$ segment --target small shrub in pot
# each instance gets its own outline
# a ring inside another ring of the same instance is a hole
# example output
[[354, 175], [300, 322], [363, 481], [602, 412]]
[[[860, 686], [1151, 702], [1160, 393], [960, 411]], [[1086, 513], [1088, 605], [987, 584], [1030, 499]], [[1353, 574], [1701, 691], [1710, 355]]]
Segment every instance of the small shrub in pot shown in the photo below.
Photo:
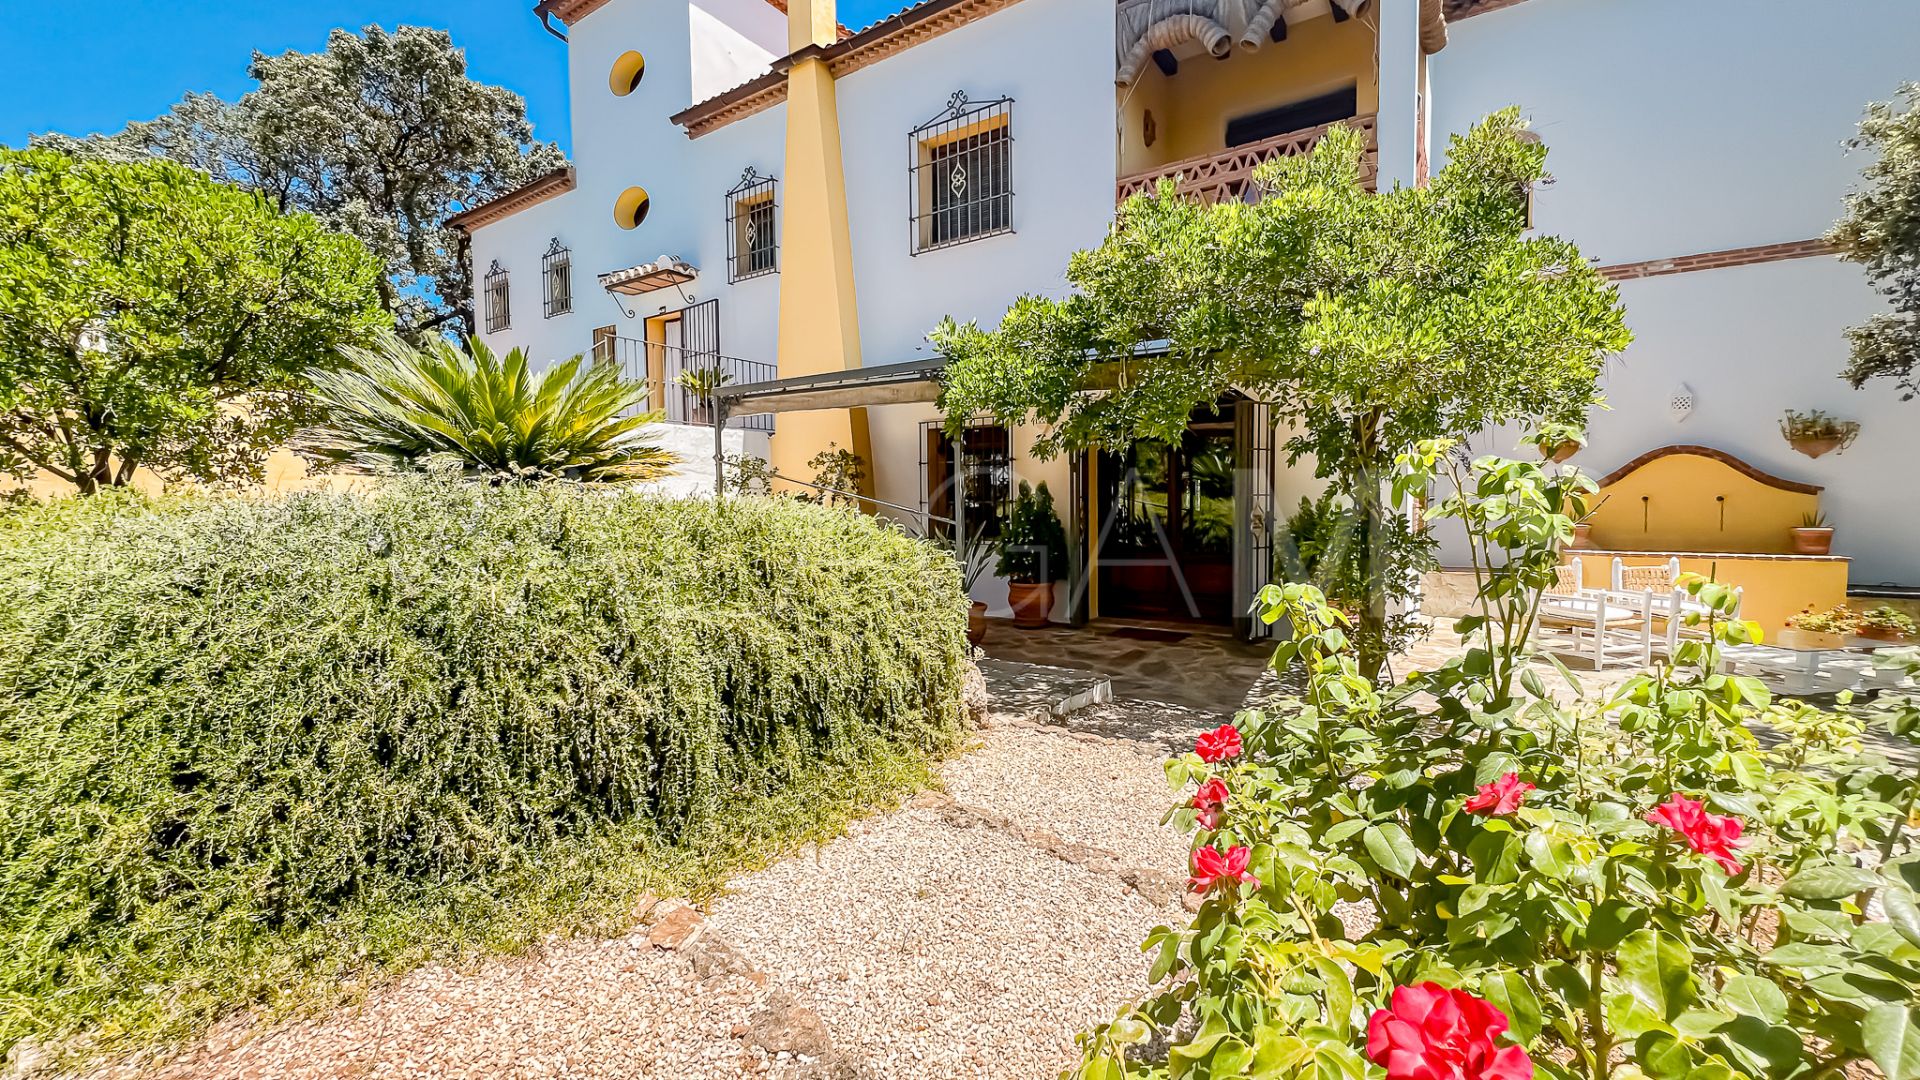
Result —
[[1045, 625], [1052, 607], [1052, 583], [1066, 574], [1067, 546], [1066, 534], [1056, 512], [1050, 492], [1043, 481], [1036, 489], [1022, 481], [1000, 540], [998, 572], [1009, 580], [1009, 599], [1017, 626], [1030, 627]]

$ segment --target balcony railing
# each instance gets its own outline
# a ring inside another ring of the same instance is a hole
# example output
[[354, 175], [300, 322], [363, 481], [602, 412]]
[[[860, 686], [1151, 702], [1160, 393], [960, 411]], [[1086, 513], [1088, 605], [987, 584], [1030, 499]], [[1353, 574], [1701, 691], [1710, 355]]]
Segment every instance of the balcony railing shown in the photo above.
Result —
[[[772, 380], [777, 376], [775, 365], [638, 339], [614, 336], [600, 338], [595, 344], [595, 359], [610, 359], [618, 364], [624, 379], [646, 383], [649, 390], [648, 409], [664, 411], [669, 422], [711, 425], [711, 407], [703, 394], [694, 388], [704, 382], [731, 385]], [[727, 422], [728, 427], [772, 432], [773, 414], [733, 416]]]
[[[1306, 154], [1318, 143], [1332, 125], [1322, 125], [1223, 150], [1217, 153], [1189, 158], [1119, 180], [1115, 199], [1120, 202], [1137, 193], [1154, 190], [1162, 179], [1174, 179], [1179, 195], [1210, 204], [1224, 200], [1246, 200], [1254, 172], [1261, 164], [1278, 157]], [[1371, 190], [1378, 175], [1378, 140], [1375, 116], [1371, 114], [1340, 122], [1359, 128], [1367, 140], [1364, 183]]]

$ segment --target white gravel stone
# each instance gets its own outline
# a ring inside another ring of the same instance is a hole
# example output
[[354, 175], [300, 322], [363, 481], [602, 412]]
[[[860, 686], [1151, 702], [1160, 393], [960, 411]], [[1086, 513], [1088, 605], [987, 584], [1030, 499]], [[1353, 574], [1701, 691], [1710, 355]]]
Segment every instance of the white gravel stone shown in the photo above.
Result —
[[827, 845], [815, 858], [790, 860], [735, 882], [735, 892], [713, 905], [712, 926], [823, 1016], [838, 1049], [873, 1078], [1050, 1077], [1072, 1062], [1074, 1034], [1111, 1016], [1119, 1005], [1144, 993], [1148, 960], [1137, 948], [1148, 929], [1179, 914], [1149, 905], [1112, 875], [1087, 872], [993, 829], [960, 829], [925, 811], [909, 810], [875, 823], [864, 836]]

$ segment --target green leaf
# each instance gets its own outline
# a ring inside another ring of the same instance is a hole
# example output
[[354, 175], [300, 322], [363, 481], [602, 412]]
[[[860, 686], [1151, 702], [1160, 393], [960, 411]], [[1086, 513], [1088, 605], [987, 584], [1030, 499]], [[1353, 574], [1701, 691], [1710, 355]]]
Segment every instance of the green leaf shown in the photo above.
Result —
[[1363, 835], [1363, 844], [1378, 866], [1387, 872], [1403, 879], [1410, 879], [1418, 865], [1418, 856], [1413, 844], [1405, 830], [1397, 823], [1389, 822], [1383, 825], [1367, 827]]
[[1587, 935], [1587, 948], [1605, 952], [1612, 951], [1630, 934], [1645, 924], [1647, 917], [1645, 909], [1621, 900], [1609, 900], [1603, 902], [1594, 909], [1589, 920]]
[[1542, 1027], [1542, 1006], [1528, 980], [1517, 971], [1503, 971], [1484, 977], [1481, 982], [1481, 995], [1508, 1017], [1515, 1040], [1526, 1045], [1537, 1037]]
[[1891, 1003], [1884, 1003], [1869, 1008], [1861, 1023], [1861, 1038], [1864, 1049], [1888, 1080], [1920, 1080], [1920, 1010], [1910, 1006]]
[[1795, 874], [1784, 883], [1781, 890], [1784, 895], [1798, 899], [1817, 900], [1841, 899], [1881, 885], [1882, 881], [1875, 873], [1850, 865], [1827, 864], [1811, 867]]
[[1890, 924], [1910, 943], [1920, 947], [1920, 905], [1916, 905], [1913, 895], [1903, 888], [1887, 887], [1879, 894]]
[[1770, 980], [1756, 976], [1739, 974], [1730, 977], [1720, 994], [1719, 1002], [1741, 1014], [1757, 1018], [1771, 1024], [1783, 1023], [1787, 1015], [1788, 1004], [1784, 994], [1777, 985]]
[[1805, 1047], [1801, 1036], [1791, 1028], [1778, 1023], [1770, 1023], [1756, 1017], [1743, 1015], [1722, 1027], [1717, 1033], [1720, 1043], [1726, 1047], [1729, 1054], [1751, 1069], [1770, 1077], [1785, 1077], [1793, 1074], [1805, 1055]]
[[1661, 1020], [1669, 1022], [1699, 1000], [1698, 987], [1693, 973], [1690, 952], [1683, 943], [1651, 927], [1629, 935], [1621, 944], [1617, 958], [1619, 983], [1638, 1001]]

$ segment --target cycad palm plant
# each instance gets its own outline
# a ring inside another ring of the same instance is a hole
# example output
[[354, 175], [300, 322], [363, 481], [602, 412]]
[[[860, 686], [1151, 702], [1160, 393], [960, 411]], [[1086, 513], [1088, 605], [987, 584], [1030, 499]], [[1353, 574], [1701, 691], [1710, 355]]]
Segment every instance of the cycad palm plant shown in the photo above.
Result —
[[615, 366], [574, 357], [537, 376], [530, 372], [526, 351], [517, 348], [499, 357], [476, 337], [466, 350], [443, 338], [417, 348], [390, 332], [369, 348], [343, 348], [347, 364], [339, 370], [309, 372], [315, 402], [327, 420], [304, 435], [299, 448], [317, 459], [355, 472], [386, 473], [422, 469], [435, 460], [456, 461], [468, 472], [504, 479], [570, 479], [595, 483], [657, 480], [673, 474], [679, 456], [653, 443], [644, 430], [662, 417], [657, 411], [624, 414], [645, 404], [646, 385], [622, 380]]

